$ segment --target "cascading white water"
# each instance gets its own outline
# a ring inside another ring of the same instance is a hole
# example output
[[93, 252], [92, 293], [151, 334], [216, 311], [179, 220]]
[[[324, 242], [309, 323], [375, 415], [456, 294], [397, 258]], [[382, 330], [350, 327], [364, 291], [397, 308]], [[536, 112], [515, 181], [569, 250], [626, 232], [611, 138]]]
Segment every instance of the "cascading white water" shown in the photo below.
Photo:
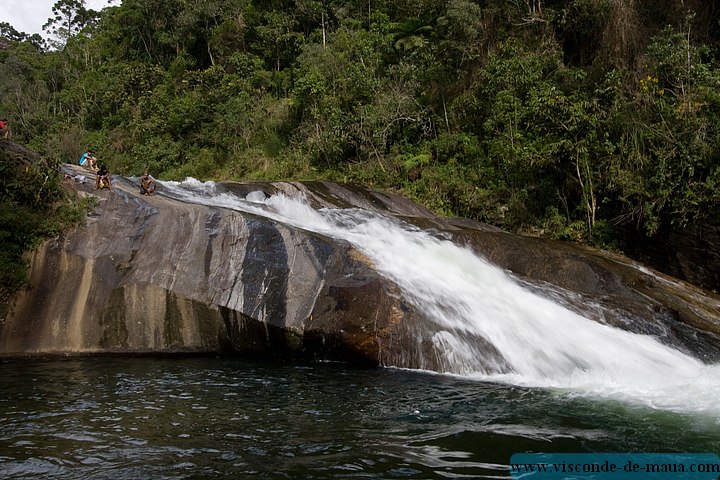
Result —
[[[335, 209], [314, 210], [301, 199], [292, 199], [279, 195], [264, 200], [264, 195], [245, 199], [226, 193], [216, 193], [215, 184], [189, 179], [182, 183], [164, 182], [165, 190], [186, 201], [235, 209], [257, 214], [301, 228], [348, 241], [372, 260], [380, 272], [395, 282], [407, 298], [435, 322], [431, 339], [436, 355], [444, 357], [451, 373], [521, 385], [561, 389], [581, 393], [642, 402], [657, 408], [681, 411], [701, 411], [720, 415], [720, 366], [709, 366], [646, 335], [635, 334], [587, 319], [521, 286], [502, 270], [467, 249], [434, 237], [414, 227], [375, 213], [356, 209], [343, 210]], [[503, 358], [497, 362], [482, 357], [482, 350], [473, 339], [488, 341]]]

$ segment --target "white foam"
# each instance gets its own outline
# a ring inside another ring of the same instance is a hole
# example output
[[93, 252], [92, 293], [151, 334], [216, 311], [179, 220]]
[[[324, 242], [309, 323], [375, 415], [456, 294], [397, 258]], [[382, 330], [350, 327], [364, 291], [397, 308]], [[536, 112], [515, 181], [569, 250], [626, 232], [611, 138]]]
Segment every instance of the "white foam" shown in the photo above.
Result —
[[[387, 217], [356, 209], [315, 211], [301, 199], [273, 196], [259, 204], [255, 198], [250, 202], [233, 195], [217, 192], [215, 184], [189, 179], [184, 183], [166, 184], [172, 193], [189, 201], [237, 209], [261, 215], [301, 228], [349, 241], [372, 260], [380, 271], [399, 285], [407, 298], [434, 321], [428, 340], [434, 345], [434, 354], [448, 365], [448, 373], [527, 386], [561, 389], [591, 395], [641, 402], [651, 407], [679, 411], [702, 411], [720, 415], [720, 366], [705, 366], [701, 361], [663, 344], [654, 337], [632, 333], [587, 319], [519, 285], [502, 270], [468, 250]], [[483, 355], [479, 338], [491, 343], [502, 357], [496, 361]]]

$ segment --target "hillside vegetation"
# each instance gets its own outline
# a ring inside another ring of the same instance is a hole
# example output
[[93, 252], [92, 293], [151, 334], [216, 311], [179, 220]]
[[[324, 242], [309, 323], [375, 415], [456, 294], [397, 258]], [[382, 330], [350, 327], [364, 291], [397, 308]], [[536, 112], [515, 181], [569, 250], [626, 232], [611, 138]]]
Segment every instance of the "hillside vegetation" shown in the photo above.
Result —
[[84, 0], [59, 0], [46, 28], [56, 36], [50, 44], [0, 23], [0, 114], [10, 119], [14, 138], [53, 162], [74, 162], [89, 147], [116, 173], [137, 176], [146, 167], [161, 180], [185, 178], [251, 180], [331, 179], [399, 192], [445, 215], [457, 215], [493, 224], [514, 232], [571, 240], [622, 250], [630, 237], [652, 239], [658, 232], [700, 222], [718, 223], [720, 192], [720, 5], [696, 0], [506, 0], [496, 1], [444, 0], [128, 0], [99, 12], [86, 9]]

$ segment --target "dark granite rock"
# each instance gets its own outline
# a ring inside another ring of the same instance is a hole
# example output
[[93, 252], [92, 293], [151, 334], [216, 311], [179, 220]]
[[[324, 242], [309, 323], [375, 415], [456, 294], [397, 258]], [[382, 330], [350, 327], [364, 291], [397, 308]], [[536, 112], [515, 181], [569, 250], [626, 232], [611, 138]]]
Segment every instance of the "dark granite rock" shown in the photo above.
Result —
[[[443, 370], [442, 360], [428, 354], [431, 347], [416, 334], [427, 328], [425, 313], [403, 298], [396, 284], [378, 272], [371, 261], [347, 242], [255, 215], [221, 207], [186, 203], [161, 195], [139, 196], [136, 183], [116, 176], [113, 191], [94, 191], [94, 179], [79, 167], [65, 165], [67, 187], [97, 198], [98, 206], [82, 227], [45, 243], [31, 257], [33, 287], [15, 298], [11, 315], [0, 325], [0, 355], [88, 353], [227, 353], [254, 357], [309, 358]], [[559, 302], [587, 316], [631, 331], [650, 333], [712, 361], [720, 357], [720, 297], [653, 271], [622, 257], [565, 243], [515, 236], [469, 220], [442, 218], [398, 195], [327, 182], [267, 183], [224, 183], [220, 187], [237, 194], [305, 196], [313, 207], [355, 207], [394, 215], [469, 248], [503, 268], [529, 288], [551, 294]], [[480, 346], [492, 358], [496, 353], [489, 344]]]

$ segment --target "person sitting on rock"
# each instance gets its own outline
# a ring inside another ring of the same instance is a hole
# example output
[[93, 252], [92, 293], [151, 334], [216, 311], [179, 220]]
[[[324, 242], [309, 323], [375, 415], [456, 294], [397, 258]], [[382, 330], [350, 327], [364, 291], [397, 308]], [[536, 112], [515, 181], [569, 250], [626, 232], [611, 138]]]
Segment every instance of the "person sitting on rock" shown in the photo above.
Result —
[[145, 170], [143, 175], [140, 180], [140, 193], [148, 196], [153, 194], [155, 190], [156, 186], [154, 179], [150, 175], [148, 170]]
[[99, 168], [97, 165], [97, 160], [95, 156], [92, 156], [88, 158], [89, 166], [90, 169], [96, 172], [100, 169]]
[[80, 157], [79, 164], [96, 172], [98, 171], [98, 167], [96, 166], [97, 160], [92, 150], [89, 150]]
[[96, 182], [96, 189], [107, 188], [112, 191], [110, 175], [108, 170], [105, 164], [102, 164], [99, 169], [97, 173]]

